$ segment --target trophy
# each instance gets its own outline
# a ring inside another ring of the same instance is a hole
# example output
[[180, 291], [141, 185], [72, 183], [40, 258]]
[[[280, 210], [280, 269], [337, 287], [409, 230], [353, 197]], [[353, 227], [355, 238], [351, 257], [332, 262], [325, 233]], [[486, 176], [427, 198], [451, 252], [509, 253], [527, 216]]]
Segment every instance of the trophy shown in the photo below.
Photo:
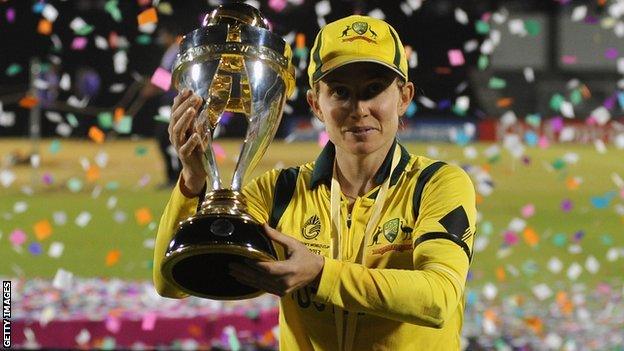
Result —
[[[278, 259], [271, 240], [265, 235], [261, 225], [246, 212], [246, 202], [241, 192], [241, 187], [246, 174], [254, 168], [262, 157], [276, 133], [287, 97], [293, 92], [295, 82], [291, 48], [283, 39], [270, 31], [267, 21], [257, 9], [240, 1], [222, 5], [206, 16], [201, 27], [187, 34], [182, 40], [172, 75], [173, 85], [179, 90], [187, 88], [203, 98], [203, 104], [195, 123], [205, 130], [204, 167], [207, 174], [207, 192], [196, 214], [180, 223], [167, 249], [162, 266], [162, 274], [168, 282], [180, 290], [194, 296], [220, 300], [246, 299], [260, 295], [262, 291], [238, 282], [228, 274], [228, 263], [246, 260], [267, 261]], [[214, 131], [226, 111], [244, 115], [249, 123], [229, 189], [223, 186], [211, 144]]]

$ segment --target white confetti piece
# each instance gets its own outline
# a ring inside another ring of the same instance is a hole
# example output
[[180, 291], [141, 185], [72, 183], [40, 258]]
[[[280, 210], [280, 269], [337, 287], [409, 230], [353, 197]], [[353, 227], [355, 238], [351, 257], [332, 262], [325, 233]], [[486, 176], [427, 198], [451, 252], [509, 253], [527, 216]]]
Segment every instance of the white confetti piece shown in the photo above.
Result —
[[511, 34], [516, 35], [522, 37], [526, 36], [528, 34], [525, 27], [524, 21], [520, 19], [513, 19], [508, 22], [508, 29]]
[[498, 291], [497, 287], [493, 284], [492, 283], [488, 283], [484, 285], [482, 292], [484, 296], [487, 300], [493, 300], [497, 295]]
[[514, 111], [506, 111], [500, 118], [500, 122], [503, 128], [507, 128], [517, 123], [517, 117]]
[[76, 335], [75, 340], [78, 345], [86, 345], [91, 340], [91, 336], [89, 331], [87, 329], [83, 329]]
[[595, 139], [594, 142], [594, 146], [596, 150], [599, 154], [603, 154], [607, 153], [607, 148], [603, 140], [599, 139]]
[[86, 227], [90, 221], [92, 217], [92, 216], [89, 212], [85, 211], [83, 211], [77, 216], [75, 220], [75, 224], [80, 227]]
[[408, 5], [414, 10], [418, 10], [422, 5], [423, 0], [407, 0]]
[[418, 99], [418, 100], [423, 106], [427, 108], [432, 109], [436, 107], [436, 103], [432, 100], [424, 96], [420, 96]]
[[569, 142], [574, 140], [576, 133], [574, 127], [566, 126], [568, 127], [563, 127], [559, 135], [559, 141], [562, 142]]
[[529, 67], [525, 67], [523, 70], [523, 74], [526, 81], [530, 83], [534, 82], [535, 78], [535, 74], [533, 68]]
[[470, 98], [467, 96], [459, 96], [456, 100], [455, 105], [458, 110], [462, 111], [466, 111], [469, 109], [470, 105]]
[[60, 242], [53, 242], [50, 246], [48, 252], [48, 256], [52, 257], [53, 258], [59, 258], [62, 254], [64, 250], [64, 244]]
[[127, 55], [125, 51], [118, 51], [114, 54], [113, 59], [114, 69], [115, 73], [120, 74], [126, 72], [127, 69], [128, 59]]
[[67, 137], [71, 135], [73, 129], [72, 128], [69, 124], [63, 123], [61, 123], [57, 125], [55, 131], [58, 135], [65, 137]]
[[589, 255], [586, 260], [585, 263], [585, 268], [588, 272], [592, 274], [596, 274], [599, 270], [600, 268], [600, 264], [598, 260], [592, 255]]
[[15, 173], [9, 170], [1, 170], [0, 173], [0, 184], [2, 184], [2, 186], [6, 188], [10, 186], [16, 179]]
[[469, 147], [465, 147], [463, 151], [465, 158], [470, 159], [474, 159], [478, 157], [478, 152], [476, 148], [472, 146], [467, 146]]
[[153, 249], [155, 246], [155, 239], [153, 238], [148, 238], [150, 239], [145, 239], [143, 242], [143, 247], [149, 249]]
[[616, 248], [611, 248], [607, 251], [606, 256], [607, 261], [612, 262], [617, 261], [620, 256], [620, 250]]
[[51, 111], [46, 111], [45, 114], [46, 119], [51, 122], [54, 123], [59, 123], [63, 121], [63, 118], [61, 114], [57, 112]]
[[587, 6], [578, 6], [574, 8], [574, 9], [571, 16], [572, 21], [576, 21], [575, 22], [583, 20], [587, 15], [587, 10], [588, 10]]
[[0, 110], [0, 126], [5, 127], [11, 127], [15, 125], [15, 118], [16, 116], [14, 112], [9, 112]]
[[384, 20], [386, 16], [385, 17], [385, 13], [381, 10], [382, 9], [376, 8], [374, 9], [368, 13], [368, 16], [379, 19]]
[[591, 112], [590, 116], [594, 118], [598, 124], [599, 125], [605, 125], [611, 118], [611, 114], [608, 109], [607, 110], [604, 106], [600, 106]]
[[53, 320], [56, 314], [56, 310], [55, 309], [52, 305], [47, 305], [42, 311], [39, 317], [39, 323], [44, 327], [51, 321]]
[[469, 53], [473, 52], [474, 51], [479, 47], [479, 43], [476, 39], [472, 39], [465, 42], [463, 48], [464, 52]]
[[569, 279], [573, 281], [574, 281], [579, 277], [582, 272], [582, 266], [575, 262], [568, 267], [566, 274], [568, 278]]
[[110, 47], [108, 45], [108, 41], [103, 37], [98, 35], [98, 36], [95, 37], [95, 44], [97, 48], [102, 50], [106, 50]]
[[559, 335], [552, 332], [545, 337], [544, 342], [546, 347], [551, 350], [560, 350], [563, 343], [563, 338]]
[[560, 111], [564, 117], [569, 118], [573, 118], [575, 117], [574, 108], [572, 103], [567, 101], [563, 101], [560, 106]]
[[547, 264], [548, 270], [554, 274], [556, 274], [560, 273], [563, 268], [563, 264], [561, 260], [556, 257], [552, 257], [548, 262]]
[[578, 153], [572, 152], [568, 152], [564, 154], [562, 158], [567, 164], [577, 164], [579, 161], [580, 157]]
[[455, 20], [459, 23], [463, 25], [467, 25], [469, 23], [469, 19], [467, 13], [459, 7], [455, 9], [455, 14], [454, 12], [455, 18]]
[[70, 289], [73, 281], [73, 273], [65, 270], [61, 268], [59, 268], [56, 273], [52, 284], [54, 288], [61, 290], [65, 290]]
[[95, 163], [101, 168], [105, 168], [108, 163], [109, 157], [107, 153], [103, 151], [100, 151], [95, 157]]
[[484, 236], [477, 236], [477, 237], [474, 242], [474, 251], [476, 252], [480, 252], [484, 251], [487, 247], [489, 243], [489, 241], [488, 237]]
[[331, 8], [330, 3], [328, 0], [323, 0], [315, 4], [315, 10], [317, 17], [323, 17], [327, 15], [331, 12]]
[[112, 196], [107, 199], [107, 208], [110, 209], [114, 209], [112, 208], [116, 207], [118, 200], [115, 196]]
[[542, 301], [549, 298], [553, 295], [551, 288], [547, 285], [543, 283], [535, 286], [533, 286], [532, 290], [533, 294], [537, 297], [538, 300]]
[[80, 17], [75, 17], [70, 23], [70, 27], [74, 32], [78, 32], [79, 31], [86, 26], [88, 26], [88, 24]]
[[57, 19], [58, 15], [58, 11], [54, 6], [50, 4], [46, 4], [42, 11], [42, 16], [48, 20], [48, 21], [53, 22]]
[[526, 222], [524, 219], [518, 218], [516, 217], [511, 220], [508, 226], [509, 231], [510, 230], [518, 233], [524, 230], [526, 226]]
[[67, 220], [67, 215], [65, 212], [61, 211], [57, 211], [53, 213], [53, 218], [54, 224], [59, 226], [64, 225], [66, 224]]
[[120, 210], [119, 210], [114, 213], [113, 218], [117, 223], [122, 223], [126, 221], [127, 219], [127, 214], [124, 212]]
[[22, 201], [19, 201], [15, 203], [13, 207], [13, 211], [16, 213], [21, 213], [25, 212], [28, 208], [28, 204], [26, 202]]
[[70, 89], [71, 89], [71, 79], [69, 74], [68, 73], [64, 73], [61, 78], [59, 82], [59, 86], [62, 90], [67, 91]]

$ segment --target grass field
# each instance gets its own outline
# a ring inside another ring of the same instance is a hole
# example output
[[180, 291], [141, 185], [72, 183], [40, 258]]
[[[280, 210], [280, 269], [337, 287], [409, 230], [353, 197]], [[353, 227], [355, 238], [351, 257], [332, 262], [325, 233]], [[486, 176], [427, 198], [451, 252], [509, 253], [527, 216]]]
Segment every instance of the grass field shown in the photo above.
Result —
[[[42, 140], [39, 145], [41, 164], [36, 170], [27, 165], [7, 166], [8, 155], [15, 153], [29, 154], [33, 147], [26, 139], [2, 139], [0, 143], [0, 155], [3, 160], [0, 177], [6, 179], [9, 172], [16, 178], [8, 187], [0, 187], [0, 276], [51, 277], [61, 268], [83, 277], [117, 277], [135, 280], [151, 279], [152, 240], [155, 236], [157, 223], [169, 194], [169, 190], [156, 190], [156, 185], [164, 180], [160, 158], [153, 140], [109, 141], [100, 145], [85, 141], [63, 140]], [[538, 283], [568, 284], [567, 269], [576, 261], [583, 269], [576, 281], [592, 285], [598, 282], [621, 282], [622, 256], [610, 262], [606, 257], [608, 250], [614, 247], [624, 256], [624, 217], [619, 209], [624, 207], [624, 190], [617, 187], [612, 179], [614, 172], [624, 178], [624, 150], [609, 149], [608, 153], [600, 154], [592, 146], [556, 145], [546, 149], [527, 148], [525, 161], [514, 159], [504, 148], [496, 160], [486, 157], [483, 151], [492, 144], [474, 144], [478, 154], [475, 159], [466, 159], [463, 148], [449, 144], [405, 144], [412, 153], [426, 155], [435, 149], [440, 159], [485, 168], [494, 182], [493, 194], [481, 197], [478, 207], [480, 214], [478, 230], [484, 249], [476, 253], [472, 268], [472, 284], [496, 283], [504, 289], [526, 289]], [[314, 159], [321, 149], [314, 143], [285, 144], [275, 141], [252, 176], [276, 166], [290, 166]], [[517, 232], [517, 243], [507, 234], [508, 245], [504, 245], [505, 232], [513, 218], [522, 218], [533, 233]], [[238, 144], [226, 141], [221, 143], [227, 157], [221, 162], [224, 174], [233, 168]], [[560, 273], [553, 273], [546, 268], [554, 256], [564, 264]], [[588, 272], [586, 263], [589, 256], [595, 257], [600, 266], [596, 273]], [[49, 249], [60, 244], [65, 246], [60, 257], [50, 257]], [[84, 226], [77, 225], [75, 220], [86, 213], [92, 217]], [[565, 155], [571, 153], [578, 155], [578, 163], [562, 162]], [[22, 231], [25, 235], [24, 243], [16, 247], [11, 240], [18, 240]], [[572, 205], [567, 213], [560, 208], [564, 199]], [[527, 205], [535, 208], [534, 215], [521, 211]]]

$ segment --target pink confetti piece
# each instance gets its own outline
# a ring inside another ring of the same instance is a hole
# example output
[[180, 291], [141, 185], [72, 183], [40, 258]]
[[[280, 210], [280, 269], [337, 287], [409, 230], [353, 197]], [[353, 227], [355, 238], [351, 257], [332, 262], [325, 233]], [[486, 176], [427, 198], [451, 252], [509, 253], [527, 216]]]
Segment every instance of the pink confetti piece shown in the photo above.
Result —
[[121, 322], [119, 318], [112, 316], [108, 316], [105, 321], [105, 325], [106, 329], [112, 333], [117, 333], [120, 331], [121, 327]]
[[270, 8], [277, 12], [281, 12], [286, 6], [287, 5], [287, 1], [285, 0], [269, 0], [268, 4]]
[[169, 91], [171, 84], [171, 73], [165, 69], [161, 67], [158, 67], [155, 71], [151, 78], [150, 82], [156, 86], [160, 88], [165, 91]]
[[521, 209], [521, 213], [524, 218], [528, 218], [533, 216], [535, 213], [535, 206], [532, 204], [527, 204]]
[[465, 64], [465, 60], [462, 51], [458, 49], [452, 49], [448, 51], [448, 56], [451, 66], [460, 66]]
[[545, 149], [549, 147], [549, 141], [547, 137], [545, 136], [541, 136], [538, 141], [538, 147], [542, 148], [540, 149]]
[[75, 37], [71, 45], [72, 50], [84, 50], [88, 42], [88, 39], [85, 37]]
[[569, 65], [576, 64], [577, 62], [577, 56], [573, 55], [563, 55], [561, 58], [561, 62], [564, 64]]
[[557, 117], [550, 120], [551, 128], [552, 128], [554, 132], [559, 132], [563, 129], [564, 125], [564, 122], [562, 117]]
[[318, 144], [321, 148], [325, 147], [325, 146], [329, 140], [328, 132], [324, 131], [320, 133], [318, 139]]
[[154, 329], [157, 317], [157, 315], [156, 314], [152, 312], [148, 312], [143, 315], [142, 322], [142, 330], [149, 331]]
[[511, 231], [506, 231], [503, 236], [504, 242], [507, 245], [511, 246], [517, 244], [519, 240], [518, 236], [515, 232]]
[[8, 8], [6, 14], [6, 18], [9, 23], [13, 23], [14, 22], [16, 17], [16, 13], [14, 8]]
[[610, 60], [614, 60], [617, 59], [619, 54], [617, 48], [610, 47], [605, 50], [605, 58]]
[[9, 241], [14, 245], [20, 246], [21, 245], [26, 241], [26, 234], [23, 230], [19, 229], [15, 229], [10, 235], [9, 237]]
[[227, 156], [225, 151], [222, 146], [218, 143], [213, 143], [212, 145], [213, 151], [217, 160], [222, 160], [226, 159]]
[[561, 210], [564, 212], [570, 212], [573, 207], [572, 201], [568, 199], [564, 199], [561, 203]]

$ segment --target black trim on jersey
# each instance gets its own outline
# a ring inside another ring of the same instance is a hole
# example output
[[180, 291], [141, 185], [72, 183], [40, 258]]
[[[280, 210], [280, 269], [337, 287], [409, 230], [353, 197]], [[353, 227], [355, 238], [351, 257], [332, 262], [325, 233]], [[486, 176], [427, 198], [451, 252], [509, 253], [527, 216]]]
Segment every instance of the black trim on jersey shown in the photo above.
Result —
[[289, 204], [292, 197], [295, 191], [299, 171], [299, 167], [293, 167], [281, 170], [276, 181], [274, 193], [274, 199], [269, 220], [269, 225], [273, 228], [275, 228]]
[[418, 221], [421, 199], [423, 191], [425, 186], [435, 173], [438, 169], [447, 164], [441, 161], [436, 161], [423, 169], [418, 177], [413, 197], [413, 205], [414, 217], [416, 221]]
[[472, 255], [468, 246], [465, 242], [455, 236], [448, 233], [440, 232], [430, 232], [422, 235], [414, 242], [414, 248], [415, 248], [424, 241], [436, 239], [444, 239], [449, 240], [455, 243], [461, 247], [467, 256], [470, 263], [471, 261]]
[[[316, 160], [314, 166], [310, 183], [310, 189], [312, 189], [323, 183], [330, 187], [333, 170], [333, 164], [335, 157], [335, 146], [330, 140], [324, 148]], [[376, 184], [381, 184], [389, 175], [394, 151], [397, 144], [401, 149], [401, 157], [399, 162], [392, 175], [390, 186], [395, 185], [400, 176], [409, 162], [410, 158], [409, 152], [401, 145], [395, 139], [392, 146], [382, 164], [375, 174], [374, 180]]]

